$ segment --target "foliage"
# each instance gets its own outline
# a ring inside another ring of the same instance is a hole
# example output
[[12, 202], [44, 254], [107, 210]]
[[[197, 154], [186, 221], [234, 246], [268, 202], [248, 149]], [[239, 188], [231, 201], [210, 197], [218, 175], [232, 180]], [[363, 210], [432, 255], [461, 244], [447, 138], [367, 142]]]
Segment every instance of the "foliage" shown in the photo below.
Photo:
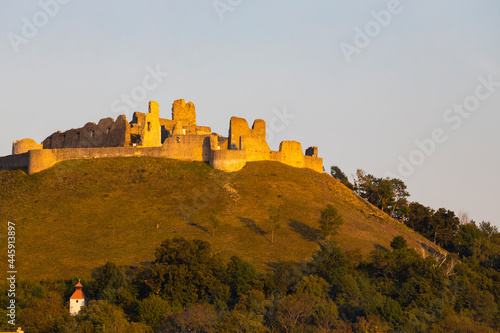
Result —
[[116, 305], [110, 304], [106, 301], [103, 300], [99, 301], [90, 301], [88, 306], [82, 308], [78, 316], [76, 316], [77, 324], [80, 332], [115, 332], [117, 333], [122, 332], [150, 332], [150, 329], [146, 326], [135, 323], [132, 323], [128, 321], [126, 316], [122, 309]]
[[166, 301], [159, 296], [152, 293], [148, 298], [142, 300], [139, 305], [139, 321], [151, 327], [155, 332], [163, 326], [164, 320], [168, 313], [172, 312], [172, 310], [169, 302]]
[[393, 250], [397, 250], [402, 249], [407, 247], [407, 242], [404, 237], [400, 236], [395, 236], [397, 237], [394, 237], [390, 244], [390, 245]]
[[[500, 247], [498, 231], [483, 222], [482, 228], [474, 224], [462, 225], [452, 242], [459, 250], [463, 244], [468, 250], [460, 253], [461, 263], [456, 255], [437, 261], [431, 256], [423, 257], [408, 245], [403, 237], [397, 236], [391, 242], [392, 252], [376, 248], [364, 260], [355, 252], [342, 250], [339, 245], [328, 241], [322, 242], [307, 263], [283, 263], [276, 265], [270, 274], [262, 275], [247, 261], [235, 256], [225, 263], [216, 255], [212, 254], [210, 244], [204, 241], [179, 238], [165, 240], [156, 251], [156, 260], [146, 270], [131, 273], [111, 263], [104, 265], [91, 283], [84, 282], [84, 289], [96, 288], [95, 295], [107, 295], [99, 290], [108, 290], [115, 295], [131, 295], [131, 302], [112, 302], [104, 300], [91, 300], [76, 317], [70, 317], [62, 296], [68, 294], [68, 286], [74, 290], [74, 281], [19, 282], [21, 324], [37, 327], [33, 332], [192, 332], [422, 332], [430, 331], [441, 332], [492, 332], [499, 329], [500, 269], [497, 264]], [[6, 299], [0, 298], [2, 306]]]
[[57, 332], [63, 330], [70, 318], [68, 309], [63, 305], [63, 299], [60, 294], [52, 291], [48, 291], [40, 298], [33, 298], [20, 313], [19, 320], [16, 322], [20, 325], [35, 328], [33, 333], [40, 332]]
[[354, 189], [354, 186], [349, 182], [348, 178], [342, 170], [337, 166], [331, 166], [330, 172], [332, 176], [343, 184], [348, 188], [352, 190]]
[[330, 237], [337, 234], [340, 227], [343, 223], [343, 220], [337, 209], [330, 204], [328, 204], [326, 208], [321, 211], [320, 219], [318, 221], [320, 225], [320, 229], [323, 237], [328, 241]]
[[[344, 251], [339, 245], [328, 241], [342, 222], [342, 215], [331, 204], [321, 211], [321, 230], [326, 239], [307, 262], [281, 262], [268, 264], [269, 274], [263, 275], [247, 260], [234, 256], [225, 262], [212, 251], [209, 242], [181, 238], [167, 239], [157, 248], [154, 262], [136, 271], [108, 262], [95, 273], [92, 281], [82, 281], [85, 293], [93, 299], [75, 318], [69, 316], [66, 301], [74, 290], [75, 279], [37, 282], [19, 280], [17, 291], [20, 324], [36, 327], [31, 332], [151, 332], [155, 331], [230, 332], [365, 332], [388, 331], [401, 332], [446, 331], [489, 332], [500, 329], [500, 235], [497, 228], [488, 222], [477, 223], [468, 219], [461, 225], [455, 213], [444, 208], [434, 210], [417, 202], [407, 202], [406, 185], [398, 179], [378, 178], [358, 170], [355, 189], [359, 195], [427, 238], [451, 252], [442, 258], [436, 253], [418, 253], [410, 247], [415, 241], [397, 235], [391, 242], [392, 251], [377, 248], [364, 258], [354, 251]], [[275, 229], [279, 228], [283, 219], [282, 208], [270, 205], [268, 213], [273, 243]], [[241, 219], [262, 238], [264, 233], [252, 219]], [[220, 220], [210, 215], [212, 241], [219, 242], [214, 236]], [[342, 170], [332, 168], [332, 175], [342, 178]], [[1, 294], [0, 304], [4, 309], [8, 298]], [[289, 226], [301, 226], [299, 219]], [[326, 202], [338, 203], [330, 198]]]
[[163, 297], [171, 302], [187, 305], [193, 304], [200, 300], [223, 307], [229, 297], [229, 287], [223, 282], [225, 269], [220, 257], [211, 253], [210, 243], [199, 240], [188, 241], [181, 237], [164, 241], [156, 251], [156, 258], [151, 268], [151, 277], [146, 283], [152, 292]]
[[164, 331], [171, 332], [191, 332], [208, 333], [215, 332], [216, 316], [216, 312], [213, 306], [205, 303], [200, 304], [196, 304], [181, 311], [170, 315], [167, 319]]
[[407, 198], [410, 193], [406, 191], [407, 187], [403, 181], [399, 179], [382, 178], [378, 178], [360, 169], [357, 170], [354, 189], [359, 195], [380, 209], [384, 211], [393, 217], [398, 218], [404, 222], [406, 214]]
[[209, 217], [210, 227], [211, 225], [212, 231], [212, 237], [215, 237], [215, 234], [217, 229], [220, 225], [220, 220], [214, 215], [216, 214], [211, 214]]
[[269, 213], [268, 224], [270, 225], [271, 231], [271, 243], [274, 243], [274, 240], [275, 230], [280, 228], [281, 226], [281, 208], [270, 204], [269, 209]]
[[236, 256], [232, 256], [227, 266], [225, 282], [229, 285], [232, 299], [238, 299], [252, 290], [262, 290], [263, 286], [263, 282], [260, 275], [255, 268], [255, 267], [248, 262], [243, 260]]

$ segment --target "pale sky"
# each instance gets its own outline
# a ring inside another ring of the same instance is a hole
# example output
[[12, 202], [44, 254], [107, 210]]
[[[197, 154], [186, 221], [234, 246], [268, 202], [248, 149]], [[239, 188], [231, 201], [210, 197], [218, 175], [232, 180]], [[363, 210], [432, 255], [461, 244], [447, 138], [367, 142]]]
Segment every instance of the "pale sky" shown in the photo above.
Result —
[[270, 149], [277, 150], [281, 140], [301, 141], [303, 150], [312, 145], [318, 146], [327, 173], [332, 165], [338, 165], [348, 175], [360, 168], [378, 177], [388, 176], [401, 178], [407, 184], [413, 200], [436, 209], [442, 207], [458, 212], [464, 210], [476, 221], [490, 221], [500, 227], [499, 199], [500, 135], [497, 129], [500, 119], [500, 2], [476, 0], [409, 1], [358, 1], [168, 0], [133, 1], [59, 0], [21, 1], [0, 1], [0, 79], [2, 127], [0, 134], [0, 155], [10, 155], [12, 141], [29, 137], [40, 142], [55, 131], [81, 127], [88, 122], [125, 113], [130, 122], [134, 111], [146, 112], [149, 99], [159, 101], [161, 117], [169, 118], [172, 101], [183, 98], [196, 104], [198, 125], [211, 126], [214, 132], [227, 135], [230, 116], [246, 117], [250, 124], [257, 118], [267, 120]]

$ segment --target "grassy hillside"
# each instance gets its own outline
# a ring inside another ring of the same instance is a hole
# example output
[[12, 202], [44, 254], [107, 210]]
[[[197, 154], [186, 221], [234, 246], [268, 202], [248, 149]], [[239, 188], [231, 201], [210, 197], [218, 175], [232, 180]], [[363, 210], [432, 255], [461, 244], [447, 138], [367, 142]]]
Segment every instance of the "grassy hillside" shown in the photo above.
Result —
[[[318, 219], [320, 210], [330, 203], [339, 210], [345, 222], [338, 235], [333, 238], [347, 249], [359, 248], [365, 254], [375, 248], [390, 248], [389, 243], [395, 235], [403, 235], [414, 248], [420, 242], [433, 245], [420, 236], [357, 197], [349, 190], [330, 176], [309, 170], [290, 167], [277, 162], [251, 162], [241, 171], [230, 174], [215, 170], [203, 163], [150, 158], [119, 158], [61, 162], [52, 168], [29, 177], [22, 170], [0, 170], [0, 231], [5, 238], [7, 221], [15, 222], [17, 227], [17, 251], [18, 279], [90, 277], [91, 271], [109, 260], [121, 265], [139, 266], [153, 259], [155, 249], [164, 239], [179, 236], [208, 240], [225, 259], [236, 254], [250, 261], [262, 270], [279, 261], [301, 261], [310, 257], [319, 240]], [[282, 228], [277, 230], [275, 243], [271, 244], [267, 217], [270, 203], [282, 206], [283, 218]], [[221, 222], [212, 238], [209, 217], [212, 211]], [[6, 242], [1, 241], [0, 260], [6, 265]]]

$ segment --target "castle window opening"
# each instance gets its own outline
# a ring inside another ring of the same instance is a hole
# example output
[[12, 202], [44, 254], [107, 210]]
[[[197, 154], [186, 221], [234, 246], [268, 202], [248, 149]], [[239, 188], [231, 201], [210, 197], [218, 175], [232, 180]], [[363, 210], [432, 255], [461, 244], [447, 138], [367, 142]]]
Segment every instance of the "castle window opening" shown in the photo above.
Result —
[[148, 131], [151, 131], [151, 122], [148, 122], [147, 125]]
[[90, 135], [92, 139], [95, 135], [95, 131], [91, 131]]
[[80, 140], [80, 132], [77, 132], [77, 140]]
[[110, 134], [111, 129], [109, 128], [107, 128], [106, 134]]

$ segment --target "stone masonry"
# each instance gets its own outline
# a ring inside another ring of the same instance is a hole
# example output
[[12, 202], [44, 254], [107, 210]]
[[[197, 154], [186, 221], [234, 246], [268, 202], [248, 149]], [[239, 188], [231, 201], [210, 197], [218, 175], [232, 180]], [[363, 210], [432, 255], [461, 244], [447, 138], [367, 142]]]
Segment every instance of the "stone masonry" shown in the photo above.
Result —
[[244, 118], [231, 117], [228, 137], [211, 132], [211, 127], [196, 125], [195, 104], [180, 99], [174, 102], [172, 108], [172, 119], [161, 119], [158, 102], [150, 101], [148, 113], [135, 112], [129, 124], [125, 115], [121, 115], [115, 120], [108, 118], [100, 120], [98, 124], [90, 122], [82, 128], [53, 133], [40, 144], [31, 139], [25, 139], [13, 142], [12, 155], [0, 157], [0, 168], [6, 169], [15, 168], [24, 168], [31, 174], [44, 170], [61, 161], [75, 159], [148, 156], [206, 162], [216, 169], [231, 172], [242, 169], [248, 161], [272, 160], [296, 167], [313, 169], [318, 172], [323, 172], [322, 158], [318, 158], [318, 147], [308, 147], [304, 154], [300, 143], [295, 141], [282, 141], [278, 151], [271, 151], [266, 140], [266, 123], [260, 119], [255, 120], [251, 129]]

